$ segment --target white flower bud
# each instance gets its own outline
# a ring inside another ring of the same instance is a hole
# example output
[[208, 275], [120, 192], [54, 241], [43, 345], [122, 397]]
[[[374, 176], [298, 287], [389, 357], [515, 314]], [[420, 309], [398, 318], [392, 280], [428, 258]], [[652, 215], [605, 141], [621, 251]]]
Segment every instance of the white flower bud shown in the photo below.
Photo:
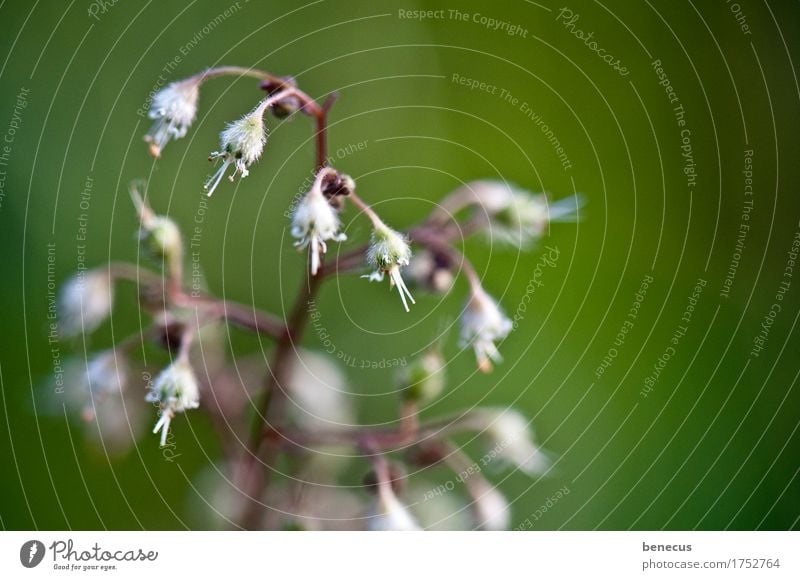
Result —
[[95, 269], [97, 270], [82, 271], [71, 278], [62, 287], [60, 299], [61, 328], [65, 335], [74, 336], [82, 332], [88, 333], [92, 331], [107, 318], [111, 311], [113, 303], [113, 288], [107, 270]]
[[121, 396], [127, 386], [128, 376], [127, 359], [123, 354], [118, 355], [112, 350], [108, 350], [95, 355], [87, 364], [83, 385], [86, 399], [81, 414], [84, 421], [92, 421], [95, 416], [95, 406], [101, 404], [110, 397]]
[[263, 103], [237, 121], [228, 124], [226, 128], [220, 134], [220, 150], [210, 153], [209, 160], [221, 159], [222, 163], [214, 175], [209, 178], [204, 187], [210, 197], [228, 169], [228, 165], [234, 164], [234, 173], [228, 178], [232, 182], [238, 172], [244, 179], [249, 173], [248, 167], [259, 159], [263, 151], [267, 136], [263, 118], [264, 107]]
[[484, 435], [488, 437], [493, 447], [492, 451], [503, 461], [513, 465], [529, 475], [534, 475], [544, 473], [550, 465], [550, 461], [546, 454], [534, 442], [534, 435], [527, 419], [519, 412], [509, 409], [482, 409], [474, 412], [473, 416], [477, 423], [483, 425]]
[[322, 179], [333, 170], [321, 170], [318, 175], [311, 189], [296, 207], [292, 219], [292, 225], [291, 234], [299, 240], [293, 245], [302, 249], [310, 246], [311, 256], [310, 273], [316, 276], [320, 263], [320, 254], [326, 253], [327, 249], [326, 240], [333, 240], [338, 242], [346, 240], [346, 234], [339, 232], [340, 222], [337, 212], [322, 192]]
[[161, 446], [165, 446], [170, 424], [176, 413], [184, 412], [190, 409], [196, 409], [199, 405], [199, 389], [196, 377], [189, 364], [186, 360], [179, 358], [157, 376], [145, 401], [159, 403], [161, 411], [159, 419], [154, 428], [153, 433], [161, 432]]
[[493, 531], [499, 531], [506, 530], [510, 527], [511, 517], [511, 512], [510, 507], [504, 496], [495, 488], [487, 485], [482, 489], [477, 492], [472, 505], [478, 525], [482, 530]]
[[397, 287], [405, 310], [409, 312], [408, 299], [413, 305], [415, 302], [400, 273], [400, 267], [408, 265], [411, 258], [411, 249], [405, 238], [399, 233], [382, 223], [377, 223], [373, 231], [367, 257], [368, 262], [376, 269], [371, 274], [363, 276], [372, 281], [382, 281], [385, 273], [389, 273], [390, 287]]
[[495, 302], [480, 286], [473, 289], [461, 318], [461, 347], [472, 345], [477, 359], [479, 371], [488, 372], [492, 370], [492, 361], [501, 362], [502, 358], [494, 342], [504, 339], [513, 327], [511, 320], [506, 317]]
[[171, 83], [156, 93], [153, 97], [148, 117], [155, 121], [145, 138], [146, 142], [150, 143], [150, 153], [155, 157], [159, 157], [161, 152], [170, 140], [184, 137], [196, 116], [199, 96], [199, 83], [197, 78], [190, 78], [184, 80]]
[[373, 531], [421, 531], [420, 527], [408, 509], [400, 501], [394, 493], [390, 482], [379, 483], [378, 493], [368, 519], [368, 530]]

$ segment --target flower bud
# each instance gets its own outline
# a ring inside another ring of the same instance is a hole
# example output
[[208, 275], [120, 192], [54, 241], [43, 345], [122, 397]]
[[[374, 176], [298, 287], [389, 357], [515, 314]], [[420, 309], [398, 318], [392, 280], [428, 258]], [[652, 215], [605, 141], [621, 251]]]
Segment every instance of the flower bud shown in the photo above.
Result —
[[150, 144], [150, 152], [153, 157], [159, 157], [161, 152], [170, 140], [184, 137], [196, 116], [199, 96], [199, 80], [193, 77], [184, 80], [171, 83], [156, 93], [153, 97], [148, 116], [154, 123], [144, 139]]
[[481, 409], [473, 412], [473, 420], [483, 429], [483, 433], [488, 439], [492, 446], [490, 453], [506, 463], [513, 465], [530, 476], [543, 473], [550, 467], [550, 461], [546, 454], [534, 443], [534, 435], [527, 419], [519, 412], [509, 409]]
[[496, 303], [481, 287], [477, 286], [472, 291], [461, 318], [461, 342], [462, 348], [471, 345], [474, 350], [478, 364], [478, 368], [483, 372], [490, 372], [492, 368], [492, 362], [501, 362], [502, 358], [494, 342], [504, 339], [512, 329], [513, 325], [510, 319], [505, 316]]
[[402, 390], [401, 395], [405, 401], [421, 404], [434, 400], [442, 393], [445, 385], [445, 361], [439, 349], [433, 347], [414, 360], [407, 366], [398, 371], [396, 381], [398, 388]]
[[267, 134], [263, 119], [264, 108], [263, 103], [237, 121], [228, 124], [225, 130], [220, 133], [220, 150], [212, 152], [208, 160], [222, 159], [222, 163], [216, 172], [206, 181], [204, 188], [210, 197], [227, 171], [229, 165], [234, 164], [234, 172], [228, 179], [233, 182], [237, 172], [243, 178], [249, 174], [249, 166], [259, 159], [263, 151], [267, 138]]
[[371, 281], [382, 281], [385, 273], [389, 273], [390, 287], [397, 287], [405, 310], [409, 312], [408, 299], [413, 305], [415, 302], [400, 273], [400, 267], [408, 265], [411, 258], [411, 249], [404, 236], [379, 221], [373, 231], [367, 255], [367, 260], [376, 270], [370, 274], [363, 276]]

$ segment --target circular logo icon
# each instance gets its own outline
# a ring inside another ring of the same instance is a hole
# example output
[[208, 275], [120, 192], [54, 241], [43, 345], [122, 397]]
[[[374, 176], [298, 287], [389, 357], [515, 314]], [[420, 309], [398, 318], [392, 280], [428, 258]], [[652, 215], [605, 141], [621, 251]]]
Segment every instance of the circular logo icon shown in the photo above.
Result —
[[43, 543], [37, 540], [30, 540], [23, 544], [20, 550], [20, 560], [23, 566], [27, 568], [33, 568], [40, 564], [45, 555], [45, 547]]

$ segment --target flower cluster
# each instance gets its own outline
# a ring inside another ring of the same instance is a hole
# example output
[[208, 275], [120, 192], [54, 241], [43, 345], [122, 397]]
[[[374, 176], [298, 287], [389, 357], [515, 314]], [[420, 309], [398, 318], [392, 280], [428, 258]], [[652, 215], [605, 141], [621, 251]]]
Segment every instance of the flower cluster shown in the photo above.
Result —
[[[364, 527], [368, 529], [412, 531], [448, 527], [496, 530], [510, 527], [510, 503], [455, 442], [462, 433], [475, 433], [489, 448], [481, 462], [496, 461], [533, 477], [548, 473], [552, 462], [536, 441], [528, 418], [508, 408], [474, 408], [447, 419], [427, 419], [428, 409], [447, 394], [448, 362], [444, 338], [423, 348], [396, 372], [397, 427], [357, 425], [353, 393], [334, 359], [296, 346], [320, 283], [332, 275], [354, 274], [381, 283], [387, 276], [390, 290], [395, 288], [406, 313], [417, 303], [405, 280], [410, 283], [423, 307], [425, 290], [448, 295], [460, 291], [459, 276], [467, 279], [468, 295], [460, 316], [460, 346], [473, 352], [479, 370], [486, 373], [503, 360], [498, 347], [508, 336], [513, 325], [496, 300], [484, 289], [482, 277], [460, 249], [460, 238], [480, 233], [520, 248], [532, 247], [556, 221], [577, 221], [583, 198], [575, 196], [555, 201], [496, 180], [471, 181], [449, 194], [421, 223], [393, 230], [356, 191], [355, 180], [332, 166], [326, 152], [326, 119], [333, 95], [319, 103], [300, 90], [295, 79], [236, 67], [219, 67], [170, 84], [154, 95], [149, 115], [154, 123], [144, 139], [157, 159], [170, 141], [185, 137], [197, 115], [200, 87], [206, 80], [230, 74], [258, 78], [264, 95], [251, 110], [219, 132], [219, 146], [208, 158], [219, 165], [203, 186], [210, 197], [224, 178], [245, 178], [264, 152], [268, 133], [266, 113], [278, 119], [304, 115], [315, 118], [316, 154], [311, 183], [291, 211], [290, 231], [296, 249], [307, 252], [308, 267], [295, 305], [286, 319], [248, 305], [237, 304], [195, 287], [193, 259], [192, 292], [183, 271], [184, 247], [177, 221], [156, 213], [149, 204], [144, 184], [135, 182], [129, 190], [140, 221], [139, 236], [142, 245], [161, 267], [157, 273], [136, 265], [117, 263], [83, 272], [65, 283], [60, 298], [61, 327], [68, 336], [95, 330], [111, 312], [115, 281], [136, 282], [142, 308], [152, 318], [144, 331], [98, 354], [85, 363], [76, 399], [82, 418], [100, 434], [110, 424], [129, 440], [140, 431], [126, 420], [128, 398], [158, 406], [152, 433], [165, 448], [176, 416], [198, 408], [212, 394], [214, 404], [203, 405], [223, 441], [249, 439], [242, 453], [233, 445], [223, 445], [226, 455], [219, 465], [234, 486], [211, 486], [211, 493], [220, 505], [219, 517], [247, 527], [323, 529]], [[131, 388], [130, 364], [144, 336], [171, 360], [148, 385], [146, 394]], [[276, 341], [273, 358], [266, 366], [261, 357], [230, 357], [224, 331], [227, 324]], [[352, 206], [358, 211], [353, 220], [367, 218], [371, 227], [363, 246], [327, 259], [328, 245], [359, 237], [359, 229], [343, 219]], [[364, 487], [371, 495], [340, 487], [347, 456], [371, 464]], [[254, 473], [264, 458], [273, 463], [290, 450], [293, 459], [285, 463], [291, 474], [278, 482], [267, 482], [274, 465], [261, 477]], [[454, 475], [445, 486], [424, 485], [425, 468], [445, 465]], [[190, 362], [201, 358], [204, 366], [201, 383]], [[253, 413], [252, 401], [261, 399], [263, 406]], [[267, 504], [276, 507], [268, 513], [257, 507]]]

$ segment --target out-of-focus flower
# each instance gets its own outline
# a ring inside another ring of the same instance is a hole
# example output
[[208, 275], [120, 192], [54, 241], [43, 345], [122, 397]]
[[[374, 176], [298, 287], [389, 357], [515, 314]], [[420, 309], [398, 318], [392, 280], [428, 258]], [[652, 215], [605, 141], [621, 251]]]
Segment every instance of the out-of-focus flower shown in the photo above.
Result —
[[61, 329], [66, 336], [74, 336], [82, 332], [89, 333], [99, 326], [110, 314], [113, 303], [113, 287], [110, 280], [109, 273], [106, 269], [97, 269], [93, 270], [82, 271], [75, 275], [66, 282], [62, 288], [60, 296]]
[[500, 531], [509, 529], [511, 518], [511, 513], [509, 505], [505, 498], [496, 488], [489, 485], [484, 485], [481, 481], [481, 485], [477, 485], [472, 489], [473, 501], [472, 507], [474, 511], [477, 524], [481, 529], [489, 531]]
[[513, 465], [530, 476], [543, 473], [550, 467], [550, 461], [546, 454], [534, 443], [534, 434], [527, 419], [520, 413], [511, 409], [481, 409], [473, 412], [473, 421], [483, 430], [483, 434], [488, 437], [492, 446], [488, 455], [496, 458], [503, 462]]
[[165, 216], [157, 215], [145, 201], [140, 190], [146, 188], [142, 182], [135, 180], [129, 185], [129, 193], [139, 216], [140, 224], [139, 237], [145, 248], [153, 257], [166, 260], [172, 268], [178, 266], [182, 260], [183, 252], [183, 247], [180, 230], [173, 220]]
[[474, 286], [472, 290], [464, 311], [461, 317], [461, 347], [472, 346], [476, 355], [479, 371], [488, 372], [492, 370], [492, 362], [501, 362], [502, 358], [494, 342], [504, 339], [513, 327], [511, 320], [506, 317], [492, 298], [479, 286]]
[[379, 482], [378, 487], [378, 492], [368, 518], [368, 530], [373, 531], [419, 531], [421, 528], [409, 510], [400, 501], [394, 493], [390, 482]]
[[306, 350], [300, 350], [292, 364], [287, 383], [287, 388], [295, 408], [293, 413], [297, 422], [305, 429], [311, 431], [315, 429], [326, 430], [354, 425], [355, 415], [351, 402], [346, 393], [346, 380], [338, 366], [328, 357]]
[[199, 78], [192, 77], [187, 79], [171, 83], [154, 95], [148, 115], [154, 122], [151, 128], [144, 138], [150, 145], [149, 149], [152, 156], [157, 158], [171, 139], [178, 139], [184, 137], [196, 116], [199, 96]]
[[249, 166], [259, 159], [263, 151], [267, 136], [263, 118], [264, 107], [263, 103], [237, 121], [228, 124], [226, 128], [220, 134], [220, 150], [210, 153], [209, 160], [221, 159], [222, 163], [215, 173], [206, 181], [204, 188], [210, 197], [227, 171], [229, 165], [234, 164], [234, 171], [228, 180], [233, 181], [237, 173], [243, 178], [249, 174]]
[[170, 424], [176, 413], [180, 413], [190, 409], [196, 409], [199, 405], [199, 389], [197, 381], [189, 363], [183, 358], [179, 358], [159, 374], [156, 378], [145, 400], [149, 402], [158, 402], [160, 407], [160, 417], [154, 428], [153, 433], [161, 432], [161, 446], [165, 446]]
[[95, 355], [88, 363], [86, 369], [86, 379], [85, 384], [89, 398], [83, 408], [82, 417], [86, 422], [95, 419], [95, 407], [103, 403], [109, 396], [122, 395], [127, 385], [129, 372], [126, 357], [123, 353], [118, 355], [112, 350], [108, 350]]
[[312, 275], [317, 275], [320, 263], [320, 254], [326, 253], [327, 249], [326, 241], [331, 240], [339, 242], [346, 240], [346, 235], [339, 231], [341, 225], [337, 211], [322, 192], [322, 182], [325, 177], [336, 172], [330, 169], [323, 169], [318, 174], [311, 189], [296, 207], [292, 219], [292, 225], [291, 234], [299, 240], [294, 245], [301, 249], [310, 247], [311, 257], [310, 271]]
[[427, 350], [409, 364], [398, 371], [396, 382], [404, 400], [411, 401], [421, 404], [436, 399], [444, 389], [445, 383], [445, 361], [438, 347], [434, 347]]
[[402, 235], [381, 222], [376, 222], [367, 255], [368, 263], [376, 269], [369, 275], [362, 276], [372, 281], [383, 281], [385, 273], [389, 275], [390, 281], [390, 287], [397, 287], [405, 310], [409, 311], [408, 300], [414, 305], [415, 302], [400, 273], [400, 268], [409, 264], [411, 257], [411, 250], [409, 244]]
[[445, 293], [451, 289], [455, 280], [451, 262], [448, 256], [435, 253], [427, 249], [423, 249], [412, 256], [406, 271], [414, 285], [439, 294]]

